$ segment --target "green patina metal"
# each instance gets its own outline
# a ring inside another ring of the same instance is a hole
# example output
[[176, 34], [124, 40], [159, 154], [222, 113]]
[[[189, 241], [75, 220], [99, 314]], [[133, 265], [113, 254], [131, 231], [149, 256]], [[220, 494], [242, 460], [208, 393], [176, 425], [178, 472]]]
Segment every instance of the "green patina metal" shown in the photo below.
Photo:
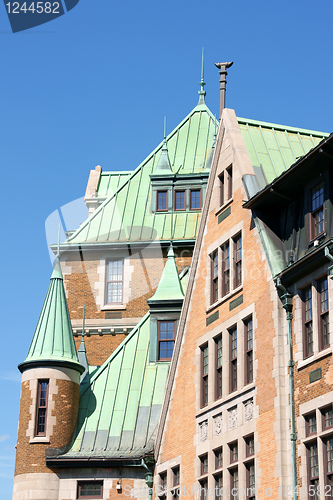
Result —
[[28, 368], [34, 366], [56, 365], [60, 366], [65, 365], [75, 369], [82, 373], [85, 368], [79, 363], [74, 343], [70, 318], [65, 293], [62, 274], [58, 257], [57, 257], [46, 296], [30, 347], [25, 361], [19, 365], [19, 369], [23, 371]]
[[157, 289], [153, 297], [147, 301], [149, 303], [151, 302], [184, 299], [184, 295], [175, 260], [175, 257], [172, 245], [171, 244], [168, 254], [166, 263]]
[[[171, 231], [172, 213], [152, 212], [152, 195], [151, 174], [155, 174], [159, 161], [164, 159], [165, 153], [161, 148], [166, 147], [172, 175], [208, 175], [206, 168], [213, 148], [216, 120], [204, 102], [200, 102], [191, 112], [141, 164], [131, 173], [102, 173], [96, 196], [103, 198], [104, 192], [108, 196], [89, 218], [60, 246], [63, 247], [77, 246], [79, 244], [134, 241], [171, 240]], [[174, 239], [189, 240], [195, 240], [200, 214], [200, 210], [196, 212], [179, 212], [173, 219], [173, 225]]]

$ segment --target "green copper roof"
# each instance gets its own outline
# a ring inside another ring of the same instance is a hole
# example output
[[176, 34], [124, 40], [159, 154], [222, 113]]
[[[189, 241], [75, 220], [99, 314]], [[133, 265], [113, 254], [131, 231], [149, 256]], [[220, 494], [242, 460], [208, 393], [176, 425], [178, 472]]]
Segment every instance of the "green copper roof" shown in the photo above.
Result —
[[157, 289], [153, 297], [148, 300], [148, 304], [151, 301], [165, 301], [170, 300], [183, 299], [184, 295], [178, 272], [176, 265], [174, 253], [173, 249], [171, 244], [168, 254], [166, 263]]
[[58, 258], [57, 258], [41, 313], [39, 318], [28, 354], [24, 362], [19, 365], [21, 371], [32, 366], [44, 366], [47, 364], [63, 366], [64, 364], [76, 369], [82, 373], [85, 368], [79, 363], [74, 343], [70, 318], [64, 289], [63, 280]]
[[329, 135], [325, 133], [285, 126], [240, 118], [237, 118], [245, 144], [248, 153], [256, 175], [260, 188], [263, 188], [291, 166], [297, 159], [305, 154], [319, 143], [323, 138]]
[[162, 175], [169, 174], [173, 174], [171, 167], [168, 151], [166, 139], [164, 139], [162, 148], [160, 156], [156, 167], [154, 171], [154, 174]]
[[[153, 174], [160, 158], [163, 143], [161, 143], [134, 171], [92, 214], [61, 246], [68, 246], [86, 243], [97, 243], [132, 241], [171, 240], [171, 213], [152, 213], [152, 188], [150, 175]], [[201, 174], [204, 170], [213, 145], [216, 120], [205, 104], [199, 104], [191, 112], [166, 138], [168, 153], [173, 173], [182, 174]], [[194, 240], [200, 216], [200, 211], [180, 212], [173, 218], [174, 226], [173, 231], [175, 240]], [[102, 186], [104, 182], [102, 173], [98, 195], [103, 191]], [[110, 193], [109, 188], [105, 190]], [[109, 178], [113, 177], [108, 173]]]
[[128, 172], [129, 171], [112, 172], [106, 171], [101, 173], [100, 179], [96, 193], [96, 198], [106, 198], [111, 195], [115, 193], [119, 188], [130, 176], [133, 172], [132, 171]]
[[78, 422], [71, 448], [62, 458], [112, 457], [117, 458], [139, 458], [152, 451], [161, 409], [169, 367], [169, 362], [150, 363], [148, 357], [149, 350], [150, 318], [149, 312], [109, 358], [92, 377], [89, 385], [81, 395]]

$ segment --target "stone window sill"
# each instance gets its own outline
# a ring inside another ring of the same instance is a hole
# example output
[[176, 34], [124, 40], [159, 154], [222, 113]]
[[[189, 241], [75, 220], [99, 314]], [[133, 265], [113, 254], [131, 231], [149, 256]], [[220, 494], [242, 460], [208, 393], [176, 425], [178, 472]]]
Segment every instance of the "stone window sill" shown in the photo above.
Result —
[[325, 357], [329, 355], [332, 355], [332, 349], [333, 348], [329, 347], [299, 362], [298, 363], [297, 369], [300, 370], [310, 365], [315, 362], [316, 362]]
[[238, 293], [243, 290], [243, 284], [242, 284], [230, 292], [226, 295], [222, 297], [212, 304], [206, 309], [206, 313], [208, 313], [218, 306], [227, 301], [232, 297]]
[[50, 444], [50, 440], [49, 437], [45, 436], [37, 436], [29, 440], [30, 444], [38, 444], [36, 443]]
[[232, 203], [233, 199], [233, 197], [232, 197], [215, 211], [215, 216], [217, 216], [221, 213]]
[[252, 382], [243, 387], [243, 388], [228, 394], [228, 395], [224, 397], [222, 395], [222, 397], [199, 409], [196, 413], [196, 417], [199, 417], [204, 414], [212, 410], [217, 407], [222, 406], [220, 405], [225, 405], [229, 402], [249, 392], [252, 392], [255, 388], [255, 384], [256, 383]]
[[126, 305], [122, 304], [106, 304], [108, 305], [104, 305], [101, 309], [101, 311], [105, 311], [122, 310], [126, 310]]

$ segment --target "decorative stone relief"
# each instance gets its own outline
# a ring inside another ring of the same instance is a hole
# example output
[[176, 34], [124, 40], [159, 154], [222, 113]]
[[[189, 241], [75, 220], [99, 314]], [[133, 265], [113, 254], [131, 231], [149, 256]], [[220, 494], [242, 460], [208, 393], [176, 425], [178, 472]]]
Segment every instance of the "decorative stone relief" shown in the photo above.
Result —
[[238, 410], [236, 406], [228, 411], [228, 416], [229, 430], [236, 428], [238, 424]]
[[199, 424], [199, 429], [200, 441], [203, 442], [207, 440], [208, 436], [208, 420], [205, 420]]
[[253, 418], [254, 414], [254, 410], [253, 399], [249, 399], [251, 400], [248, 400], [243, 403], [244, 407], [244, 421], [247, 422], [251, 421]]
[[214, 436], [218, 436], [222, 434], [223, 429], [222, 422], [222, 414], [220, 414], [213, 417], [213, 428]]

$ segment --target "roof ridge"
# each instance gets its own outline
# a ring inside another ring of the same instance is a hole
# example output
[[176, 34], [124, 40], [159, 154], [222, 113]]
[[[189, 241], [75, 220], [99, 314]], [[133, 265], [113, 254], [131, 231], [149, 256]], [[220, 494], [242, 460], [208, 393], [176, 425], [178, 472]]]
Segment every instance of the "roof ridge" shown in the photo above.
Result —
[[305, 133], [309, 135], [316, 135], [320, 137], [329, 136], [330, 134], [326, 132], [316, 131], [308, 129], [301, 128], [289, 126], [262, 121], [250, 119], [242, 118], [237, 116], [237, 119], [238, 123], [248, 124], [262, 126], [266, 128], [272, 128], [281, 130], [294, 132]]
[[80, 398], [105, 369], [106, 369], [109, 364], [132, 338], [146, 321], [150, 315], [149, 310], [144, 317], [137, 324], [130, 333], [120, 344], [100, 367], [96, 372], [91, 378], [89, 384], [84, 389], [80, 395]]

